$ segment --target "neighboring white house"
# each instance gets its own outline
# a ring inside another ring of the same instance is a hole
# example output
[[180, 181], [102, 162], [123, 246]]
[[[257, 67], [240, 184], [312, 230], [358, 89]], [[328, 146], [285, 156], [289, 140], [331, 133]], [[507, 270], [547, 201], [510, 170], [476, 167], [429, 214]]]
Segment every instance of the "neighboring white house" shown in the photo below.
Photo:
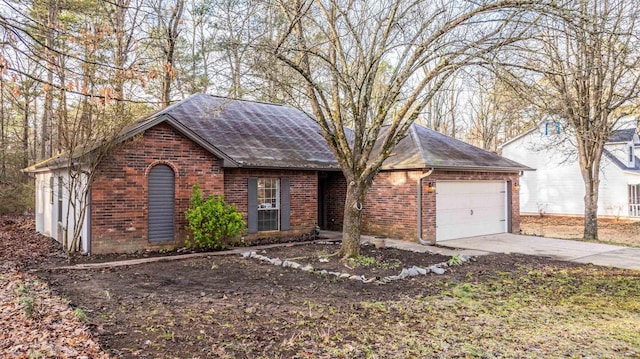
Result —
[[[525, 214], [533, 214], [584, 215], [584, 184], [579, 168], [576, 148], [571, 139], [571, 134], [566, 133], [562, 121], [543, 121], [536, 127], [501, 145], [502, 156], [536, 169], [523, 174], [520, 181], [520, 213]], [[640, 219], [640, 143], [636, 118], [628, 116], [620, 120], [618, 128], [611, 136], [606, 144], [601, 163], [598, 210], [600, 216]]]

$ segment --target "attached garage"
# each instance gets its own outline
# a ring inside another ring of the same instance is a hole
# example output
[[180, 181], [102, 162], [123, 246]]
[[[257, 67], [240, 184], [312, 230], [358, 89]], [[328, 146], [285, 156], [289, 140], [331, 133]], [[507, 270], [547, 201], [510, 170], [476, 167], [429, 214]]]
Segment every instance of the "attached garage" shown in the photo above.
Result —
[[443, 181], [437, 183], [436, 192], [436, 241], [507, 232], [509, 220], [509, 201], [506, 181]]

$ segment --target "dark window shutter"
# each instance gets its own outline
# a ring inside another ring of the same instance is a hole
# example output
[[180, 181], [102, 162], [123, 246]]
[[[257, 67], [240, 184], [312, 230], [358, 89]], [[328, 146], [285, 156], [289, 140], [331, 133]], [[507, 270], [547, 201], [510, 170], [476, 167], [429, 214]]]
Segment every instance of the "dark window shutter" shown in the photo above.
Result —
[[253, 233], [258, 232], [258, 202], [257, 186], [258, 178], [248, 178], [248, 198], [247, 221], [248, 229], [249, 233]]
[[290, 230], [290, 178], [282, 178], [280, 182], [281, 182], [281, 196], [280, 200], [281, 210], [281, 224], [280, 229], [283, 231]]

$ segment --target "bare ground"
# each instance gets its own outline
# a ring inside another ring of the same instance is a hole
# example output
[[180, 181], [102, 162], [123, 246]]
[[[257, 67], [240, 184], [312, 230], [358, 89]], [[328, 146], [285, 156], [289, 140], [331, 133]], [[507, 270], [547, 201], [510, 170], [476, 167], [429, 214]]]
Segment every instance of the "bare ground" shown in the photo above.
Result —
[[[27, 224], [19, 221], [2, 229], [2, 260], [23, 272], [31, 272], [53, 292], [52, 297], [68, 299], [68, 307], [84, 314], [91, 335], [108, 355], [125, 358], [299, 358], [554, 357], [639, 357], [640, 350], [640, 272], [605, 269], [529, 256], [499, 255], [480, 257], [475, 262], [450, 267], [444, 275], [429, 274], [381, 285], [366, 283], [276, 266], [237, 255], [166, 261], [141, 265], [88, 270], [63, 270], [54, 268], [67, 263], [58, 249], [45, 238], [23, 229]], [[269, 249], [260, 253], [271, 258], [289, 259], [318, 268], [374, 277], [398, 274], [403, 267], [432, 265], [449, 258], [389, 249], [363, 248], [363, 261], [345, 263], [330, 255], [338, 248], [334, 245], [312, 244]], [[11, 252], [22, 243], [43, 243], [17, 259]], [[63, 334], [41, 333], [53, 338]]]

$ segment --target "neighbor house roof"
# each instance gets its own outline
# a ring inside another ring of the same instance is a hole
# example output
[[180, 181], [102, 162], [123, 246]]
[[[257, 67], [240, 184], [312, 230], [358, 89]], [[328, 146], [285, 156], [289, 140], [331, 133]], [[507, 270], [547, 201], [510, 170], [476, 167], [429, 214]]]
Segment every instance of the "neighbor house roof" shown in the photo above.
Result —
[[623, 171], [633, 173], [640, 174], [640, 159], [636, 155], [635, 160], [635, 167], [630, 167], [626, 165], [619, 159], [607, 149], [603, 149], [603, 155], [609, 160]]
[[[629, 142], [633, 140], [634, 134], [638, 131], [634, 128], [628, 128], [622, 129], [614, 130], [609, 138], [606, 143], [612, 143]], [[530, 129], [499, 145], [498, 148], [500, 149], [510, 144], [515, 142], [531, 133], [536, 132], [546, 124], [549, 123], [553, 123], [556, 121], [545, 120], [541, 120], [537, 125]], [[564, 123], [563, 126], [567, 126]]]
[[[420, 125], [413, 123], [409, 129], [407, 135], [398, 144], [393, 151], [391, 156], [383, 163], [383, 169], [414, 169], [425, 168], [494, 171], [513, 171], [532, 170], [531, 168], [503, 157], [493, 152], [487, 151]], [[381, 138], [387, 132], [383, 129]]]
[[633, 141], [635, 133], [637, 132], [635, 128], [629, 128], [627, 129], [621, 129], [613, 131], [607, 142], [608, 143], [613, 143], [628, 142]]
[[[232, 167], [331, 170], [340, 170], [338, 162], [321, 134], [319, 125], [307, 114], [295, 108], [274, 104], [232, 99], [204, 94], [195, 94], [186, 99], [142, 119], [122, 130], [118, 136], [118, 140], [125, 140], [161, 123], [166, 123], [216, 156], [223, 159], [225, 167]], [[407, 169], [430, 168], [468, 170], [503, 171], [530, 170], [528, 167], [416, 124], [413, 124], [393, 152], [392, 156], [384, 162], [383, 169]], [[26, 169], [31, 172], [52, 168], [51, 164], [57, 162], [49, 160]], [[381, 137], [386, 133], [386, 128], [382, 129]]]

